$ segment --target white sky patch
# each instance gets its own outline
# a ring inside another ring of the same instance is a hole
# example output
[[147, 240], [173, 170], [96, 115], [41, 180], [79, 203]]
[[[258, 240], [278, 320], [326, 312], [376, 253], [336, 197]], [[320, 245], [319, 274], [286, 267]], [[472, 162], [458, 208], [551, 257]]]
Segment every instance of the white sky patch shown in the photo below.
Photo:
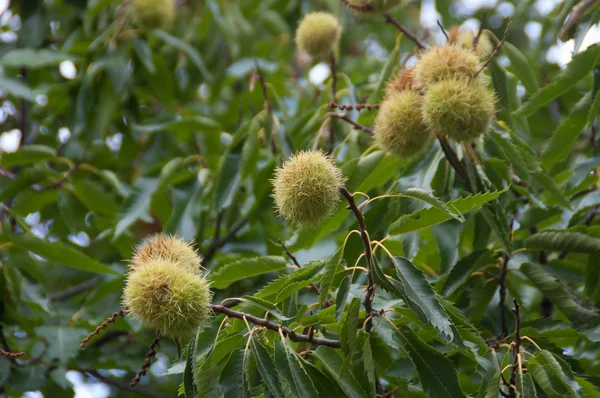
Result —
[[595, 24], [597, 25], [592, 26], [584, 38], [581, 47], [580, 51], [581, 51], [587, 48], [592, 45], [600, 42], [600, 24]]
[[66, 79], [70, 80], [75, 78], [77, 74], [77, 71], [75, 65], [72, 61], [68, 60], [64, 61], [59, 64], [59, 71], [61, 75], [62, 76]]
[[123, 137], [124, 136], [120, 133], [116, 133], [116, 134], [107, 137], [106, 140], [106, 144], [112, 151], [117, 152], [119, 151], [122, 143]]
[[8, 8], [10, 4], [10, 0], [0, 0], [0, 14], [4, 13]]
[[72, 371], [67, 371], [66, 376], [67, 380], [74, 386], [75, 398], [106, 398], [110, 396], [111, 391], [110, 387], [100, 382], [96, 383], [91, 382], [87, 384], [84, 380], [84, 376], [80, 372]]
[[530, 21], [525, 24], [524, 29], [525, 33], [532, 42], [538, 41], [541, 35], [542, 27], [543, 29], [542, 24], [536, 21]]
[[420, 20], [421, 25], [425, 28], [431, 29], [435, 32], [440, 30], [437, 24], [437, 20], [441, 20], [441, 15], [437, 12], [434, 0], [422, 0]]
[[498, 13], [505, 17], [509, 17], [513, 15], [515, 10], [515, 8], [513, 4], [506, 2], [500, 4], [497, 8]]
[[60, 143], [64, 144], [65, 143], [69, 140], [72, 134], [69, 128], [67, 127], [62, 127], [58, 129], [58, 132], [57, 137]]
[[88, 247], [90, 243], [90, 239], [87, 233], [83, 231], [81, 231], [76, 234], [72, 234], [68, 236], [68, 239], [73, 243], [81, 247]]
[[40, 94], [35, 97], [36, 102], [39, 106], [44, 107], [48, 104], [48, 98], [46, 95]]
[[460, 13], [471, 14], [475, 11], [481, 8], [491, 8], [496, 6], [498, 0], [461, 0], [460, 3], [461, 8]]
[[309, 81], [314, 85], [321, 85], [330, 75], [330, 71], [329, 66], [325, 63], [321, 62], [313, 67], [309, 72]]
[[537, 0], [534, 4], [534, 8], [543, 16], [545, 16], [549, 14], [557, 5], [563, 2], [563, 0]]
[[[557, 44], [551, 47], [548, 51], [546, 56], [546, 60], [551, 63], [555, 63], [562, 67], [564, 67], [572, 60], [575, 43], [573, 39], [566, 42], [562, 42], [559, 40]], [[590, 46], [599, 42], [600, 42], [600, 26], [594, 25], [586, 35], [579, 50], [580, 53]]]
[[14, 129], [5, 132], [0, 135], [0, 151], [5, 152], [14, 152], [18, 150], [21, 137], [21, 131], [18, 129]]

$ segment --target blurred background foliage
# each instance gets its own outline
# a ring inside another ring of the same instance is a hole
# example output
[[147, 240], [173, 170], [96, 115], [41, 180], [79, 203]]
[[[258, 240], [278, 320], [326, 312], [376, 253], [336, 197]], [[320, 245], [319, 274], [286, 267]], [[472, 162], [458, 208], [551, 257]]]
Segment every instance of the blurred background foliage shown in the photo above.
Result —
[[[286, 265], [280, 238], [301, 264], [330, 258], [356, 224], [344, 206], [315, 230], [299, 230], [276, 217], [270, 195], [273, 170], [296, 149], [327, 148], [329, 125], [335, 131], [334, 157], [348, 179], [348, 190], [377, 195], [420, 187], [447, 202], [472, 190], [456, 177], [437, 143], [414, 159], [396, 159], [373, 147], [368, 135], [328, 116], [331, 84], [328, 62], [297, 52], [292, 38], [300, 17], [313, 10], [326, 10], [339, 16], [345, 28], [337, 55], [337, 97], [340, 104], [378, 103], [387, 82], [403, 64], [414, 62], [415, 45], [378, 15], [363, 17], [353, 14], [336, 0], [176, 0], [176, 22], [163, 30], [144, 30], [132, 25], [127, 0], [12, 0], [0, 17], [0, 70], [2, 143], [0, 192], [2, 211], [0, 294], [1, 347], [27, 353], [13, 362], [0, 357], [0, 385], [4, 395], [57, 397], [86, 396], [176, 396], [184, 367], [173, 343], [163, 338], [157, 361], [135, 391], [126, 386], [146, 355], [153, 334], [128, 318], [119, 320], [85, 350], [78, 351], [79, 341], [108, 315], [119, 308], [124, 277], [133, 246], [150, 233], [165, 231], [195, 241], [211, 274], [235, 261], [269, 255]], [[598, 2], [568, 21], [569, 14], [585, 1], [404, 1], [391, 15], [428, 43], [443, 43], [444, 37], [436, 23], [478, 31], [480, 22], [501, 39], [509, 16], [512, 23], [507, 44], [488, 69], [498, 96], [498, 120], [489, 139], [476, 143], [492, 190], [512, 189], [500, 196], [501, 224], [511, 228], [512, 249], [550, 249], [546, 251], [517, 250], [508, 265], [504, 311], [511, 334], [515, 326], [510, 310], [514, 297], [522, 304], [522, 331], [542, 348], [561, 357], [564, 374], [538, 390], [538, 396], [599, 396], [600, 355], [598, 315], [600, 271], [597, 174], [589, 172], [600, 166], [600, 151], [596, 145], [600, 80], [598, 60]], [[510, 362], [509, 350], [500, 346], [493, 353], [477, 344], [502, 334], [498, 283], [488, 274], [499, 275], [498, 262], [504, 238], [476, 211], [462, 224], [454, 220], [386, 239], [387, 249], [412, 261], [456, 313], [452, 317], [472, 355], [468, 357], [440, 341], [434, 329], [387, 293], [378, 291], [375, 308], [395, 308], [396, 325], [411, 325], [421, 340], [445, 353], [457, 370], [463, 391], [471, 396], [499, 396], [480, 388]], [[394, 343], [381, 336], [370, 339], [378, 372], [396, 396], [425, 396], [413, 365]], [[382, 240], [394, 220], [423, 206], [403, 198], [377, 201], [364, 210], [371, 239]], [[236, 384], [221, 371], [246, 343], [244, 322], [234, 321], [222, 332], [212, 358], [214, 385]], [[252, 274], [251, 263], [228, 281], [219, 280], [214, 302], [254, 293], [278, 275], [272, 272]], [[295, 319], [292, 326], [311, 325], [306, 306], [315, 301], [314, 293], [305, 288], [282, 301], [280, 309]], [[588, 250], [573, 250], [573, 242], [553, 245], [528, 241], [530, 235], [547, 229], [568, 230], [583, 233]], [[534, 108], [514, 112], [537, 91], [559, 80], [558, 93]], [[363, 250], [359, 235], [349, 235], [341, 260], [352, 267]], [[357, 277], [349, 287], [337, 277], [331, 287], [348, 289], [345, 298], [359, 297], [366, 281]], [[349, 118], [371, 126], [376, 111], [348, 111]], [[560, 80], [573, 52], [578, 63]], [[335, 325], [339, 319], [326, 314], [316, 322]], [[253, 394], [271, 396], [255, 382]], [[389, 269], [389, 260], [377, 257], [383, 269]], [[206, 333], [215, 333], [220, 319]], [[386, 330], [383, 320], [375, 329]]]

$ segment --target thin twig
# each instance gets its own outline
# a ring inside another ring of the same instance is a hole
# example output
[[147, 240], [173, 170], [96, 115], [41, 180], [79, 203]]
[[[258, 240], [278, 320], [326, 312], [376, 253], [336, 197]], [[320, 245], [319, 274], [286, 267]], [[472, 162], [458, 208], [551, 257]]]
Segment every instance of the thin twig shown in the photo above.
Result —
[[207, 250], [204, 256], [203, 255], [202, 265], [207, 264], [214, 256], [218, 250], [227, 244], [230, 240], [234, 238], [237, 233], [247, 224], [249, 220], [247, 216], [239, 220], [229, 231], [226, 236], [218, 240], [213, 242]]
[[43, 186], [36, 184], [31, 186], [32, 190], [38, 192], [42, 192], [59, 188], [69, 181], [73, 174], [79, 169], [80, 165], [80, 161], [78, 161], [59, 179], [48, 185]]
[[11, 360], [22, 356], [26, 354], [23, 352], [14, 352], [6, 351], [2, 349], [0, 349], [0, 356], [4, 357], [10, 360]]
[[463, 165], [458, 158], [456, 154], [450, 145], [446, 137], [444, 136], [437, 135], [437, 138], [445, 155], [447, 160], [454, 169], [459, 177], [462, 181], [466, 181], [468, 177], [465, 169]]
[[345, 113], [339, 114], [341, 113], [339, 113], [332, 112], [327, 114], [328, 117], [331, 117], [340, 119], [345, 121], [353, 126], [354, 126], [354, 128], [358, 130], [363, 131], [371, 135], [373, 135], [373, 129], [370, 128], [362, 125], [356, 122], [349, 118], [349, 116]]
[[496, 56], [504, 44], [507, 39], [509, 31], [512, 25], [512, 21], [508, 18], [508, 23], [502, 40], [501, 40], [497, 46], [494, 51], [488, 59], [475, 74], [474, 77], [475, 77], [487, 67]]
[[486, 19], [487, 13], [484, 11], [482, 14], [482, 16], [479, 29], [477, 34], [474, 38], [472, 44], [472, 48], [475, 50], [478, 46], [479, 41], [482, 34], [483, 33], [484, 25]]
[[[375, 296], [376, 286], [373, 277], [373, 268], [371, 244], [369, 236], [362, 212], [357, 206], [353, 196], [347, 189], [346, 187], [342, 187], [340, 191], [348, 203], [348, 209], [352, 211], [357, 221], [364, 248], [364, 255], [367, 262], [367, 284], [366, 293], [362, 303], [366, 312], [365, 330], [368, 334], [372, 330], [373, 324], [372, 320], [374, 311], [373, 310], [372, 302]], [[380, 394], [386, 396], [387, 392], [379, 380], [376, 369], [373, 369], [376, 387], [376, 391]]]
[[354, 110], [358, 111], [363, 110], [376, 110], [380, 108], [380, 104], [367, 104], [347, 105], [339, 104], [332, 102], [327, 105], [327, 107], [331, 109], [350, 110]]
[[500, 300], [499, 304], [501, 329], [501, 338], [508, 336], [508, 328], [505, 313], [505, 303], [507, 294], [506, 279], [508, 268], [509, 257], [507, 255], [503, 257], [501, 264], [501, 270], [498, 282], [500, 287]]
[[[302, 268], [300, 264], [296, 258], [294, 257], [281, 240], [280, 238], [278, 241], [281, 246], [287, 255], [297, 268]], [[314, 283], [311, 283], [309, 286], [311, 290], [312, 290], [318, 295], [321, 293]]]
[[48, 301], [53, 302], [65, 300], [77, 295], [88, 291], [100, 282], [100, 278], [96, 276], [80, 284], [76, 285], [64, 290], [48, 295]]
[[516, 391], [515, 387], [517, 374], [519, 370], [520, 364], [519, 356], [520, 356], [521, 337], [520, 330], [521, 317], [520, 316], [519, 305], [516, 299], [513, 299], [514, 307], [512, 310], [515, 315], [516, 324], [515, 329], [515, 335], [513, 349], [513, 361], [510, 382], [509, 391], [510, 397], [516, 397]]
[[109, 317], [105, 320], [91, 333], [87, 337], [83, 339], [79, 347], [81, 349], [83, 349], [90, 339], [99, 334], [103, 330], [107, 328], [110, 323], [115, 323], [118, 317], [124, 317], [124, 313], [126, 310], [126, 308], [121, 308], [115, 312]]
[[160, 343], [160, 335], [161, 337], [160, 331], [156, 331], [155, 337], [150, 346], [149, 351], [142, 365], [141, 369], [132, 380], [129, 385], [130, 387], [134, 387], [141, 379], [147, 372], [151, 364], [152, 359], [156, 358], [157, 351], [156, 353], [156, 348]]
[[[363, 301], [363, 306], [365, 307], [367, 318], [373, 311], [372, 302], [375, 292], [375, 285], [372, 274], [372, 256], [370, 239], [368, 233], [362, 212], [358, 208], [351, 193], [343, 186], [340, 191], [347, 201], [349, 205], [349, 209], [353, 212], [358, 224], [361, 238], [363, 242], [364, 249], [364, 253], [367, 263], [367, 267], [368, 271], [367, 276], [367, 282], [368, 282], [366, 295]], [[370, 318], [366, 323], [365, 331], [370, 332], [372, 325], [372, 321]]]
[[437, 21], [437, 25], [439, 26], [447, 41], [448, 42], [450, 42], [450, 39], [448, 34], [441, 22], [438, 19]]
[[222, 305], [211, 304], [211, 308], [213, 312], [224, 314], [230, 318], [244, 319], [256, 325], [262, 326], [269, 330], [277, 332], [281, 331], [283, 335], [289, 337], [291, 341], [300, 342], [307, 342], [318, 345], [323, 345], [336, 348], [340, 348], [342, 343], [338, 340], [334, 340], [325, 338], [321, 338], [297, 333], [285, 326], [271, 322], [271, 321], [248, 314], [230, 309]]
[[386, 23], [389, 23], [393, 25], [398, 29], [406, 36], [416, 44], [418, 48], [419, 48], [423, 50], [427, 48], [425, 44], [420, 40], [411, 32], [402, 25], [388, 13], [383, 14], [386, 20]]

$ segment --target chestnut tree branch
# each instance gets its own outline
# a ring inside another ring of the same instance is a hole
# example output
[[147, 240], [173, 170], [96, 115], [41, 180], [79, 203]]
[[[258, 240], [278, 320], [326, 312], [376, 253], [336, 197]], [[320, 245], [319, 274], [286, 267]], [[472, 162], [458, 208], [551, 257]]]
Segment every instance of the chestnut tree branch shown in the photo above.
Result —
[[341, 119], [348, 123], [352, 125], [355, 129], [363, 131], [369, 134], [369, 135], [373, 135], [373, 129], [370, 128], [362, 125], [354, 121], [345, 113], [339, 114], [341, 113], [339, 113], [332, 112], [327, 114], [328, 117]]
[[283, 335], [288, 337], [295, 342], [306, 342], [317, 345], [323, 345], [335, 348], [340, 348], [342, 343], [338, 340], [334, 340], [325, 338], [315, 337], [311, 335], [299, 334], [285, 326], [274, 323], [266, 319], [257, 317], [252, 315], [230, 309], [222, 305], [211, 304], [211, 308], [213, 312], [223, 314], [230, 318], [244, 319], [256, 325], [262, 326], [269, 330], [277, 332], [281, 331]]
[[513, 348], [513, 361], [509, 389], [509, 395], [512, 397], [516, 397], [516, 379], [520, 366], [520, 362], [519, 358], [520, 354], [521, 339], [520, 328], [520, 324], [521, 320], [520, 315], [520, 308], [518, 303], [516, 299], [513, 299], [514, 307], [512, 310], [515, 315], [516, 322], [515, 331], [514, 343]]
[[365, 328], [367, 332], [370, 332], [372, 325], [372, 318], [369, 318], [373, 311], [372, 302], [375, 292], [375, 285], [372, 274], [372, 256], [370, 239], [368, 233], [362, 212], [360, 210], [357, 206], [351, 193], [343, 186], [340, 191], [347, 201], [349, 205], [348, 207], [353, 213], [358, 223], [361, 238], [363, 242], [365, 258], [366, 258], [368, 271], [367, 274], [368, 282], [366, 295], [363, 301], [363, 305], [365, 308], [368, 319]]
[[424, 50], [428, 47], [415, 35], [402, 25], [388, 13], [384, 13], [383, 15], [385, 18], [385, 22], [393, 25], [417, 45], [418, 48]]
[[463, 181], [466, 181], [468, 177], [466, 170], [463, 165], [458, 158], [456, 154], [450, 145], [446, 137], [444, 136], [436, 135], [439, 142], [447, 160], [454, 169], [459, 178]]

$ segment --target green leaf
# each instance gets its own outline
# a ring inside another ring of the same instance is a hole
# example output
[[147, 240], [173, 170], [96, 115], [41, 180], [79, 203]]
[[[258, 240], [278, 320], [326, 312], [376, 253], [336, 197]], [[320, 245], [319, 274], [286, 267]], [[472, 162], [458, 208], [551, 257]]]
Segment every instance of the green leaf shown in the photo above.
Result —
[[316, 274], [320, 271], [323, 266], [323, 261], [313, 261], [294, 271], [288, 274], [284, 275], [273, 281], [257, 292], [254, 296], [260, 298], [274, 300], [277, 302], [281, 302], [296, 292], [305, 287], [314, 280]]
[[343, 313], [349, 295], [352, 282], [351, 279], [352, 279], [351, 275], [346, 275], [340, 283], [336, 297], [335, 319], [339, 321]]
[[[591, 128], [594, 121], [600, 112], [600, 67], [596, 67], [593, 72], [594, 82], [592, 92], [593, 101], [588, 114], [586, 126], [586, 129]], [[600, 8], [598, 8], [598, 9], [600, 13]]]
[[188, 398], [195, 398], [197, 394], [196, 393], [196, 389], [193, 378], [193, 372], [195, 364], [196, 344], [196, 337], [193, 337], [190, 341], [187, 347], [187, 355], [183, 377], [183, 382], [185, 397]]
[[341, 388], [348, 397], [369, 397], [370, 395], [365, 392], [360, 385], [351, 372], [345, 371], [342, 367], [344, 361], [335, 349], [324, 346], [320, 346], [312, 354], [322, 363], [324, 368], [333, 380], [336, 380]]
[[35, 329], [36, 334], [46, 340], [47, 344], [47, 353], [50, 358], [58, 359], [62, 364], [66, 364], [78, 354], [78, 344], [87, 334], [87, 330], [80, 328], [73, 328], [58, 326], [40, 326]]
[[157, 185], [157, 179], [141, 178], [136, 181], [132, 190], [123, 202], [117, 219], [118, 221], [115, 227], [113, 241], [120, 236], [130, 227], [139, 220], [150, 222], [152, 221], [149, 211], [152, 195]]
[[57, 242], [52, 243], [42, 239], [37, 238], [25, 233], [23, 234], [15, 235], [11, 237], [11, 241], [17, 246], [30, 251], [49, 260], [66, 265], [70, 267], [93, 273], [99, 273], [118, 274], [118, 272], [91, 258], [73, 247]]
[[105, 189], [100, 187], [97, 183], [92, 182], [88, 180], [78, 180], [73, 183], [74, 187], [73, 194], [90, 210], [109, 217], [116, 217], [119, 212], [119, 204], [115, 201], [111, 195], [107, 193]]
[[501, 49], [509, 59], [511, 63], [510, 71], [520, 80], [527, 91], [531, 94], [535, 93], [539, 87], [535, 74], [530, 64], [527, 59], [515, 46], [508, 42], [505, 42]]
[[279, 379], [282, 384], [285, 396], [302, 397], [313, 397], [318, 396], [314, 386], [303, 365], [303, 361], [291, 346], [287, 336], [283, 341], [279, 340], [275, 341], [275, 359], [277, 371]]
[[519, 372], [517, 375], [516, 384], [516, 391], [520, 394], [520, 398], [537, 398], [537, 395], [534, 382], [530, 373]]
[[571, 110], [569, 114], [553, 133], [550, 142], [539, 159], [547, 170], [551, 170], [557, 162], [565, 159], [582, 132], [586, 125], [589, 111], [592, 103], [592, 97], [591, 92], [585, 95]]
[[321, 278], [319, 286], [319, 290], [320, 294], [318, 300], [319, 306], [322, 308], [326, 300], [330, 290], [333, 281], [340, 267], [340, 260], [336, 252], [325, 264], [323, 268], [323, 274]]
[[532, 235], [525, 242], [526, 249], [534, 249], [554, 251], [563, 251], [581, 253], [600, 254], [600, 238], [593, 237], [580, 232], [560, 231], [545, 231]]
[[54, 148], [42, 145], [26, 145], [19, 148], [16, 152], [8, 153], [3, 153], [0, 158], [0, 166], [7, 168], [14, 167], [14, 166], [27, 164], [45, 161], [56, 157], [56, 152]]
[[30, 101], [31, 102], [35, 102], [36, 99], [34, 93], [31, 88], [19, 80], [9, 78], [4, 76], [0, 76], [0, 89], [4, 90], [15, 97]]
[[346, 356], [348, 356], [356, 338], [359, 325], [359, 321], [360, 299], [356, 298], [353, 298], [344, 314], [340, 323], [340, 339], [342, 348]]
[[567, 91], [592, 71], [596, 65], [600, 52], [600, 46], [590, 46], [584, 51], [574, 56], [570, 63], [567, 66], [559, 75], [557, 80], [539, 90], [532, 96], [516, 112], [516, 114], [526, 116], [530, 115], [535, 111]]
[[0, 58], [0, 65], [4, 66], [17, 68], [24, 67], [32, 69], [58, 64], [66, 60], [75, 61], [79, 59], [74, 56], [45, 49], [20, 48], [9, 51]]
[[164, 31], [160, 30], [154, 30], [153, 33], [168, 44], [172, 46], [185, 53], [202, 74], [206, 80], [212, 80], [212, 75], [207, 69], [205, 64], [199, 51], [190, 45]]
[[534, 285], [572, 322], [576, 325], [581, 326], [592, 326], [600, 320], [600, 316], [596, 308], [589, 302], [571, 290], [556, 278], [546, 273], [541, 266], [529, 263], [523, 263], [520, 269]]
[[221, 129], [221, 125], [217, 122], [206, 117], [194, 115], [196, 116], [176, 116], [165, 121], [153, 123], [137, 125], [133, 125], [132, 127], [134, 131], [150, 133], [154, 133], [166, 131], [181, 132], [217, 132]]
[[[392, 326], [396, 333], [393, 333], [393, 339], [399, 342], [404, 349], [408, 354], [418, 373], [420, 381], [427, 396], [433, 398], [440, 398], [444, 397], [453, 398], [466, 397], [460, 386], [455, 368], [451, 362], [440, 352], [436, 350], [418, 337], [413, 330], [406, 326]], [[386, 322], [382, 322], [382, 324], [387, 324]]]
[[257, 366], [259, 373], [260, 373], [265, 384], [272, 395], [277, 398], [283, 398], [284, 396], [277, 378], [277, 369], [273, 360], [266, 349], [258, 340], [255, 336], [251, 341], [251, 348], [256, 361]]
[[242, 155], [232, 151], [225, 154], [222, 159], [218, 175], [216, 181], [215, 191], [214, 195], [216, 206], [219, 210], [227, 208], [231, 205], [239, 186], [241, 179], [240, 166]]
[[292, 319], [283, 315], [277, 307], [276, 305], [266, 300], [262, 299], [258, 297], [250, 296], [243, 296], [245, 297], [233, 298], [231, 299], [249, 303], [262, 309], [268, 312], [277, 318], [284, 321]]
[[156, 68], [152, 59], [152, 51], [148, 45], [146, 41], [138, 37], [134, 39], [134, 50], [136, 54], [144, 66], [150, 74], [154, 74], [156, 72]]
[[420, 189], [416, 188], [409, 188], [404, 192], [400, 194], [393, 194], [398, 196], [412, 198], [420, 200], [425, 202], [429, 204], [433, 207], [445, 213], [460, 222], [464, 222], [465, 220], [461, 213], [457, 211], [450, 206], [448, 206], [430, 193]]
[[0, 201], [3, 201], [7, 199], [11, 198], [24, 190], [29, 188], [35, 183], [44, 178], [46, 175], [45, 173], [39, 170], [29, 168], [24, 170], [15, 176], [15, 178], [11, 180], [4, 180], [5, 183], [1, 185], [0, 194]]
[[500, 393], [500, 373], [496, 373], [488, 382], [485, 394], [485, 398], [498, 398]]
[[[438, 224], [453, 218], [451, 216], [435, 207], [418, 210], [410, 214], [402, 216], [391, 225], [388, 230], [390, 235], [399, 235], [418, 230]], [[462, 198], [446, 203], [448, 207], [453, 209], [463, 215], [480, 208], [486, 203], [497, 198], [507, 190], [490, 192], [480, 193], [473, 196]]]
[[213, 288], [222, 289], [237, 281], [259, 275], [284, 269], [287, 267], [286, 263], [286, 259], [280, 256], [264, 256], [266, 257], [244, 258], [239, 260], [225, 265], [214, 271], [209, 274], [209, 279]]
[[533, 377], [535, 381], [549, 397], [584, 397], [581, 388], [575, 380], [572, 372], [566, 363], [547, 350], [543, 350], [527, 360], [527, 367], [528, 371]]
[[440, 303], [438, 296], [434, 291], [421, 270], [415, 267], [408, 259], [401, 257], [391, 257], [395, 267], [397, 275], [403, 285], [407, 297], [413, 304], [419, 308], [426, 318], [441, 334], [445, 335], [448, 341], [452, 341], [456, 337], [451, 327], [452, 323], [448, 315]]
[[245, 398], [251, 396], [249, 392], [245, 375], [244, 363], [245, 351], [240, 349], [236, 349], [231, 354], [220, 376], [219, 381], [224, 398]]
[[486, 249], [473, 252], [460, 260], [454, 265], [447, 278], [442, 290], [442, 295], [448, 297], [467, 281], [471, 274], [473, 272], [489, 264], [495, 263], [495, 254]]
[[529, 178], [529, 171], [528, 167], [523, 158], [522, 154], [509, 137], [505, 137], [506, 134], [501, 134], [495, 131], [490, 131], [489, 136], [497, 145], [501, 147], [511, 164], [514, 171], [516, 175], [520, 177], [521, 179], [526, 180]]

